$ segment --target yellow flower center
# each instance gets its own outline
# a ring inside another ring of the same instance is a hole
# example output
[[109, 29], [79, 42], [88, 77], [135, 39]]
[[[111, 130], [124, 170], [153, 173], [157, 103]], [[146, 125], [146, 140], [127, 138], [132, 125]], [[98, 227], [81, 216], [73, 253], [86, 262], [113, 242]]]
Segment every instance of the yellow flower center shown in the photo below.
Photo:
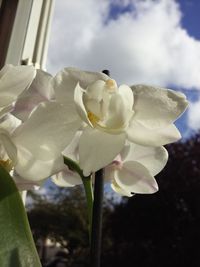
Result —
[[111, 79], [108, 79], [105, 83], [106, 89], [110, 92], [115, 92], [117, 88], [117, 84], [115, 80]]
[[93, 125], [96, 125], [100, 120], [100, 118], [93, 113], [89, 111], [88, 110], [87, 116], [88, 114], [88, 118]]
[[0, 165], [3, 166], [9, 173], [11, 171], [13, 167], [12, 162], [10, 159], [4, 160], [0, 159]]

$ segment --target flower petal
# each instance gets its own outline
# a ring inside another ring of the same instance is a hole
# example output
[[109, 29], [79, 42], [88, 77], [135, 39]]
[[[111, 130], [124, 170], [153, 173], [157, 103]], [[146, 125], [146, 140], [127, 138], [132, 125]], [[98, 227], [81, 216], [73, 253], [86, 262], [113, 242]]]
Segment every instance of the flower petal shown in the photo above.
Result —
[[133, 114], [133, 111], [127, 108], [127, 101], [119, 94], [113, 94], [110, 100], [109, 111], [107, 115], [108, 115], [108, 117], [105, 123], [108, 128], [115, 129], [122, 129], [126, 126]]
[[88, 124], [92, 127], [93, 127], [91, 123], [88, 118], [88, 115], [83, 102], [83, 96], [84, 90], [80, 87], [79, 83], [78, 83], [75, 88], [74, 95], [74, 100], [76, 108], [76, 109], [78, 113], [82, 119], [82, 120]]
[[1, 128], [0, 129], [0, 144], [2, 145], [6, 152], [8, 156], [12, 161], [12, 164], [15, 165], [17, 161], [17, 149], [14, 143], [11, 138], [10, 133], [5, 130]]
[[79, 140], [82, 132], [81, 131], [77, 131], [74, 137], [70, 143], [64, 150], [62, 154], [67, 157], [73, 160], [74, 161], [78, 162], [79, 160], [78, 150]]
[[53, 81], [53, 86], [55, 90], [56, 98], [58, 102], [64, 103], [73, 101], [74, 97], [74, 90], [77, 84], [78, 82], [82, 88], [86, 89], [87, 86], [93, 83], [98, 80], [102, 80], [106, 81], [109, 77], [103, 73], [93, 72], [82, 71], [78, 69], [74, 68], [65, 68], [56, 75]]
[[[38, 180], [46, 178], [45, 175], [51, 175], [60, 170], [60, 165], [62, 168], [63, 160], [60, 160], [61, 153], [70, 142], [74, 135], [81, 125], [81, 121], [74, 114], [70, 114], [70, 106], [66, 106], [55, 102], [47, 102], [39, 105], [31, 114], [28, 120], [14, 132], [13, 140], [18, 150], [18, 163], [16, 167], [18, 174], [26, 179], [37, 179]], [[38, 167], [36, 166], [38, 161]], [[57, 162], [59, 166], [56, 166]], [[41, 172], [40, 170], [40, 166], [41, 164]], [[28, 174], [30, 169], [30, 175]], [[33, 173], [37, 171], [39, 173]], [[36, 178], [33, 175], [38, 177]]]
[[126, 85], [122, 85], [120, 86], [118, 91], [120, 95], [121, 95], [124, 101], [127, 108], [127, 109], [132, 110], [133, 108], [134, 99], [134, 95], [133, 92], [129, 86]]
[[10, 133], [12, 133], [21, 123], [21, 121], [11, 114], [9, 113], [5, 115], [0, 119], [0, 128], [2, 128], [6, 130]]
[[28, 180], [26, 180], [21, 177], [15, 172], [12, 175], [13, 179], [15, 182], [19, 191], [28, 190], [36, 190], [40, 188], [38, 187], [40, 187], [42, 183], [37, 182]]
[[[15, 166], [15, 170], [23, 179], [32, 181], [37, 182], [45, 179], [48, 178], [54, 174], [59, 172], [64, 168], [64, 164], [63, 157], [62, 155], [56, 157], [56, 155], [49, 157], [44, 157], [48, 155], [44, 153], [41, 156], [41, 153], [38, 155], [25, 147], [17, 145], [17, 149], [18, 155], [18, 160], [16, 165]], [[52, 154], [52, 151], [50, 151], [51, 153]], [[43, 158], [40, 157], [43, 156]]]
[[154, 176], [160, 172], [163, 169], [167, 162], [168, 158], [168, 154], [167, 150], [163, 147], [146, 147], [138, 145], [131, 143], [130, 145], [130, 149], [128, 155], [127, 155], [125, 160], [128, 161], [136, 161], [140, 163], [148, 169], [150, 173]]
[[80, 162], [80, 166], [83, 170], [84, 175], [87, 176], [92, 172], [94, 172], [104, 167], [110, 163], [122, 149], [124, 145], [125, 141], [125, 135], [124, 133], [117, 135], [112, 135], [105, 132], [98, 131], [98, 130], [87, 127], [83, 132], [80, 138], [79, 149]]
[[154, 193], [158, 190], [158, 186], [156, 181], [152, 175], [150, 173], [147, 168], [145, 168], [141, 163], [132, 161], [128, 161], [123, 164], [123, 168], [115, 172], [115, 180], [118, 186], [123, 190], [127, 192], [127, 194], [134, 193], [138, 193], [149, 194]]
[[17, 117], [23, 121], [25, 121], [28, 117], [32, 110], [40, 103], [48, 100], [52, 100], [54, 97], [54, 93], [53, 88], [51, 83], [52, 77], [50, 74], [41, 70], [37, 70], [37, 73], [35, 78], [28, 90], [27, 90], [21, 94], [17, 101], [15, 105], [15, 107], [12, 113], [13, 114]]
[[132, 197], [133, 195], [131, 192], [124, 190], [119, 186], [115, 180], [113, 180], [111, 184], [111, 188], [117, 193], [123, 196]]
[[65, 165], [65, 169], [61, 172], [58, 173], [53, 176], [52, 177], [52, 181], [57, 185], [63, 187], [73, 187], [73, 186], [82, 184], [82, 181], [80, 177], [77, 173], [72, 171], [66, 166]]
[[16, 101], [17, 97], [31, 84], [36, 74], [36, 70], [31, 66], [18, 66], [6, 65], [0, 72], [0, 107], [3, 107], [9, 105], [13, 102]]
[[137, 144], [143, 145], [146, 146], [160, 146], [174, 142], [180, 139], [182, 137], [181, 136], [178, 130], [175, 126], [176, 125], [171, 124], [165, 127], [157, 129], [150, 129], [139, 123], [138, 121], [132, 120], [130, 123], [129, 128], [126, 130], [127, 134], [128, 140]]
[[137, 85], [131, 87], [133, 91], [134, 95], [134, 109], [135, 113], [134, 115], [134, 119], [148, 128], [162, 128], [174, 122], [185, 110], [188, 105], [188, 102], [184, 94], [167, 89], [162, 88], [158, 88], [144, 85]]

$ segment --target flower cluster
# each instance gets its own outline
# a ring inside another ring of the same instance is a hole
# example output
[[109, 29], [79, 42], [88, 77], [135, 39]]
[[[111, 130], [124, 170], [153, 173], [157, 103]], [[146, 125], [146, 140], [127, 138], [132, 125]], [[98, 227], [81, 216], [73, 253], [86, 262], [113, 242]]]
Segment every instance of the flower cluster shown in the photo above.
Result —
[[168, 154], [163, 145], [176, 141], [180, 138], [180, 134], [173, 123], [186, 109], [188, 102], [183, 94], [167, 89], [141, 85], [130, 86], [122, 85], [118, 87], [116, 81], [102, 73], [81, 71], [73, 68], [65, 68], [54, 77], [47, 73], [29, 66], [17, 66], [7, 65], [0, 71], [0, 159], [0, 163], [11, 172], [19, 187], [23, 189], [29, 188], [35, 185], [39, 185], [47, 178], [51, 177], [54, 182], [61, 186], [73, 186], [81, 183], [80, 176], [65, 165], [63, 155], [77, 162], [82, 170], [85, 177], [102, 168], [105, 168], [105, 178], [114, 190], [122, 195], [130, 196], [134, 193], [153, 193], [157, 191], [158, 187], [154, 176], [163, 169], [167, 161]]

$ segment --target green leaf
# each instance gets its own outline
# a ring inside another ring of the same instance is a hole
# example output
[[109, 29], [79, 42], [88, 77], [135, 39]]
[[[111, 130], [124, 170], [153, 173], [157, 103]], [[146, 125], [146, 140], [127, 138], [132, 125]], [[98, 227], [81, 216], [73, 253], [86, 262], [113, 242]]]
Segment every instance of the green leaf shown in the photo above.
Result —
[[35, 246], [32, 236], [27, 217], [26, 212], [19, 193], [12, 179], [5, 169], [0, 165], [0, 266], [5, 267], [41, 267], [41, 265]]

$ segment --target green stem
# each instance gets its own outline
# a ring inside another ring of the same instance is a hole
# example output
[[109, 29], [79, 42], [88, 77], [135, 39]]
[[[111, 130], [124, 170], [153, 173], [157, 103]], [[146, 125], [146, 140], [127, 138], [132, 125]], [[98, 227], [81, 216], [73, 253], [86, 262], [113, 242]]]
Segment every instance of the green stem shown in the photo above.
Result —
[[92, 225], [93, 207], [93, 194], [92, 179], [91, 175], [86, 177], [86, 176], [83, 175], [83, 172], [77, 163], [69, 158], [64, 156], [64, 161], [65, 165], [67, 165], [70, 170], [77, 172], [80, 176], [82, 180], [86, 196], [87, 206], [88, 212], [89, 230], [89, 239], [91, 245], [91, 239]]

